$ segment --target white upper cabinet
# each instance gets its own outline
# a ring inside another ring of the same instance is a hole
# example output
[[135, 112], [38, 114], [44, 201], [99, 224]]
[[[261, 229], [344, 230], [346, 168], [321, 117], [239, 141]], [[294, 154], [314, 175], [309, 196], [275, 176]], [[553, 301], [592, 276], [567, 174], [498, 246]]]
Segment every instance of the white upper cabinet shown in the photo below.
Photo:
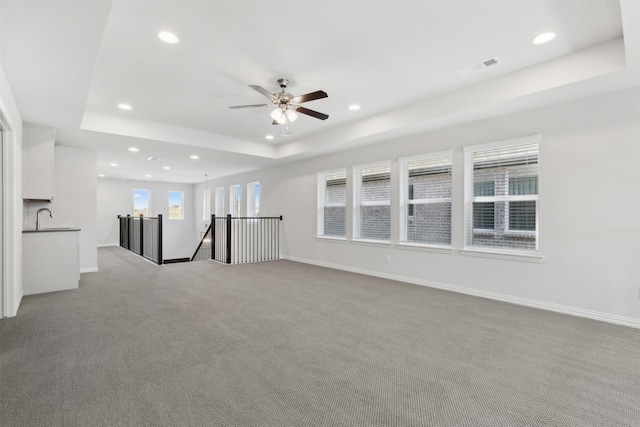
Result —
[[25, 125], [23, 129], [23, 199], [28, 200], [35, 200], [52, 201], [54, 196], [54, 149], [55, 129], [46, 127], [31, 125]]

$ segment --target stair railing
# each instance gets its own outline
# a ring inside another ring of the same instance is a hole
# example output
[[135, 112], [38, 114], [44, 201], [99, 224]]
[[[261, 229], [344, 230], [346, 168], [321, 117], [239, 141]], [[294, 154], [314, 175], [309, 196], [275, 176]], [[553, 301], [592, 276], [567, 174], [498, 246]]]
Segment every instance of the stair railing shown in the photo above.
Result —
[[284, 217], [233, 217], [229, 214], [225, 217], [211, 216], [211, 259], [228, 264], [235, 264], [279, 259], [279, 224]]
[[141, 215], [137, 218], [130, 215], [122, 216], [118, 215], [119, 225], [119, 245], [124, 248], [129, 250], [160, 265], [163, 263], [163, 251], [162, 244], [163, 240], [162, 229], [162, 215], [160, 214], [156, 217], [145, 217]]
[[193, 255], [190, 260], [191, 261], [199, 260], [212, 259], [211, 254], [211, 232], [213, 221], [207, 228], [202, 237]]

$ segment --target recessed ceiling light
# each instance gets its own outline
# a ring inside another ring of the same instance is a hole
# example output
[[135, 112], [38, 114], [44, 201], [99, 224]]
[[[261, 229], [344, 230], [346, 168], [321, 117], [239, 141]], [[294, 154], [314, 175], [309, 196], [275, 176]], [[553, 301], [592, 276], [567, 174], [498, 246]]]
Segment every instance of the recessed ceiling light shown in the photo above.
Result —
[[150, 174], [147, 174], [144, 176], [149, 178], [153, 176]]
[[532, 44], [538, 45], [543, 44], [549, 42], [555, 38], [556, 34], [552, 32], [547, 32], [541, 34], [537, 36], [532, 40]]
[[139, 149], [135, 147], [130, 147], [128, 150], [132, 152], [139, 152]]
[[101, 177], [105, 177], [107, 175], [103, 174], [100, 174], [97, 176]]
[[358, 105], [354, 104], [354, 105], [349, 106], [349, 110], [354, 111], [359, 110], [361, 108], [360, 105]]
[[110, 163], [110, 166], [115, 167], [119, 166], [118, 165], [117, 163]]
[[123, 110], [132, 110], [132, 109], [131, 105], [123, 103], [119, 104], [118, 103], [118, 108], [119, 108]]
[[164, 166], [163, 169], [168, 170], [172, 169], [168, 166]]
[[274, 136], [272, 135], [267, 135], [266, 134], [265, 139], [269, 140], [273, 140], [274, 138]]
[[178, 37], [174, 34], [166, 31], [163, 31], [157, 34], [158, 38], [164, 42], [170, 44], [177, 44], [179, 41]]
[[190, 158], [193, 159], [199, 159], [199, 156], [197, 155], [191, 155]]

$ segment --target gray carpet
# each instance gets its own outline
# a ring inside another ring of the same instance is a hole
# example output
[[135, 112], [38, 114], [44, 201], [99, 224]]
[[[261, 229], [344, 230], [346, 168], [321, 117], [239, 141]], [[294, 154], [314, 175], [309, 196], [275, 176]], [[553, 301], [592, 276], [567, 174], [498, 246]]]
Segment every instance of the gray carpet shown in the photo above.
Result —
[[80, 289], [25, 297], [17, 317], [0, 321], [0, 424], [4, 427], [33, 426], [279, 426], [407, 426], [640, 426], [640, 330], [427, 288], [281, 260], [229, 267], [206, 261], [157, 267], [120, 248], [99, 249], [100, 272], [83, 274]]

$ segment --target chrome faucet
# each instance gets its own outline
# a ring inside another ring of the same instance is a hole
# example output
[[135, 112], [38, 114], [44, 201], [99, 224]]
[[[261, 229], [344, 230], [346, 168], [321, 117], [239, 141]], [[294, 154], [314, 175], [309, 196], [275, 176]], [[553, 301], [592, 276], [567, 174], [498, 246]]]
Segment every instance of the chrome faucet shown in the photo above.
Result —
[[38, 230], [40, 229], [39, 216], [42, 211], [46, 211], [49, 213], [50, 217], [50, 218], [54, 218], [54, 217], [51, 211], [47, 208], [42, 208], [37, 211], [36, 220], [36, 230]]

